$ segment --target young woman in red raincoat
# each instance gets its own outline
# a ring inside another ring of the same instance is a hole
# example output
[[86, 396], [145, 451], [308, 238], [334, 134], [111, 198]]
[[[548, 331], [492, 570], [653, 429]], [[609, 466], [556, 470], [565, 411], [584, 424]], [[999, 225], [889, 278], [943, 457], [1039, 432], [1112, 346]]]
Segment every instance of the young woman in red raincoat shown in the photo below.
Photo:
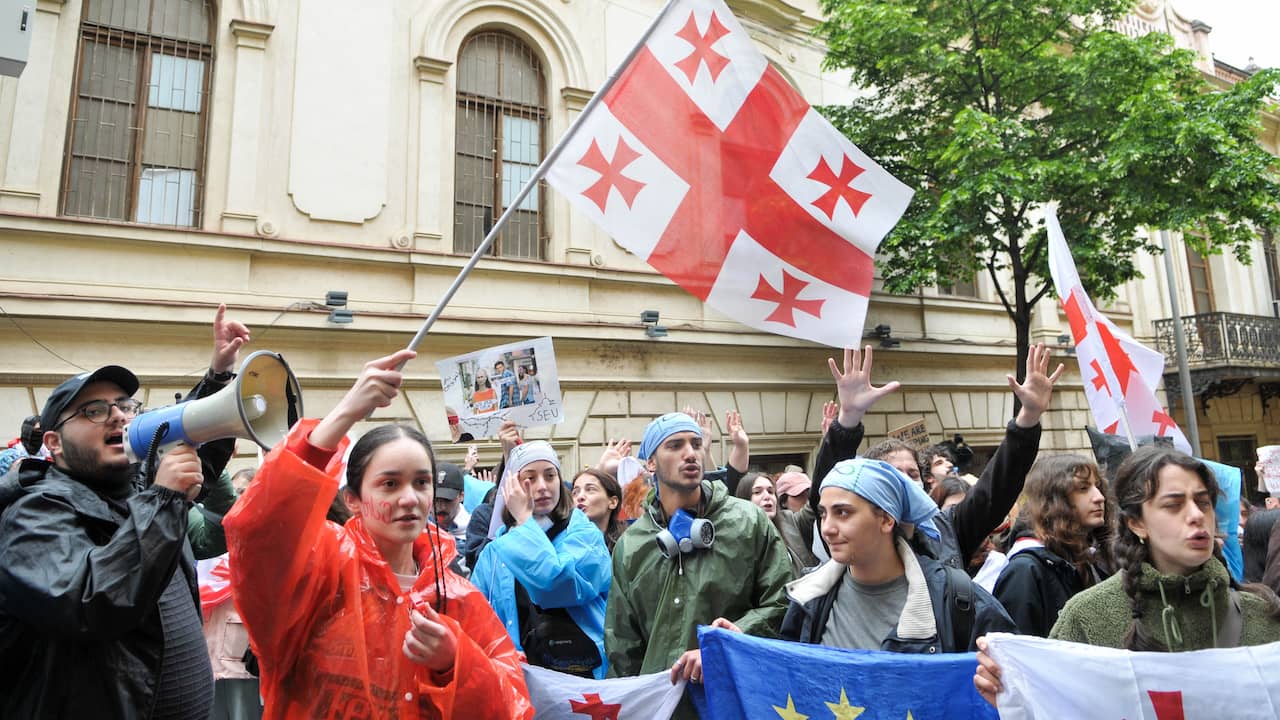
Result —
[[266, 718], [494, 718], [532, 718], [534, 713], [520, 667], [521, 657], [487, 601], [470, 583], [446, 568], [457, 553], [451, 537], [426, 524], [432, 510], [435, 461], [429, 442], [414, 428], [392, 425], [376, 428], [357, 441], [348, 460], [344, 498], [355, 515], [341, 528], [324, 519], [336, 491], [348, 430], [378, 407], [386, 407], [397, 394], [402, 376], [395, 368], [415, 354], [404, 350], [368, 363], [349, 392], [323, 420], [300, 420], [283, 443], [272, 450], [249, 488], [225, 518], [235, 603], [246, 625], [259, 662]]

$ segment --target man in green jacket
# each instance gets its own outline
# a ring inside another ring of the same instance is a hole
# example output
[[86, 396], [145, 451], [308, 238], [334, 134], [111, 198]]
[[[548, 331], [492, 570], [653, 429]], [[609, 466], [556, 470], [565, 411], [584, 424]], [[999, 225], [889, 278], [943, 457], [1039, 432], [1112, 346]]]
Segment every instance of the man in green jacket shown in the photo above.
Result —
[[[698, 683], [703, 679], [696, 630], [701, 623], [735, 628], [752, 635], [775, 637], [788, 604], [784, 585], [792, 577], [787, 552], [771, 521], [751, 503], [731, 496], [724, 485], [703, 480], [701, 431], [695, 420], [683, 413], [670, 413], [653, 420], [646, 429], [639, 454], [655, 477], [656, 486], [647, 501], [645, 512], [618, 540], [613, 556], [613, 576], [605, 621], [605, 643], [612, 677], [629, 676], [671, 669], [673, 681], [681, 677]], [[709, 547], [698, 548], [702, 536], [695, 526], [692, 541], [679, 542], [688, 532], [680, 529], [703, 519], [714, 525], [714, 540]], [[676, 717], [695, 717], [687, 700], [676, 713]], [[665, 538], [672, 549], [664, 553], [658, 543]]]

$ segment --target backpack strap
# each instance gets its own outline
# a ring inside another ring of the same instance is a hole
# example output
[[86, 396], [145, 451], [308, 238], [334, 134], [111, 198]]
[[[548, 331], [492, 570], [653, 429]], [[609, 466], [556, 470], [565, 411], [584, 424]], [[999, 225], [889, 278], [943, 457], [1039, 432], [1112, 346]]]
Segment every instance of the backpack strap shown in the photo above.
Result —
[[951, 652], [964, 652], [968, 650], [975, 622], [976, 604], [973, 582], [966, 572], [949, 565], [944, 565], [947, 580], [944, 592], [944, 608], [951, 612], [953, 647]]

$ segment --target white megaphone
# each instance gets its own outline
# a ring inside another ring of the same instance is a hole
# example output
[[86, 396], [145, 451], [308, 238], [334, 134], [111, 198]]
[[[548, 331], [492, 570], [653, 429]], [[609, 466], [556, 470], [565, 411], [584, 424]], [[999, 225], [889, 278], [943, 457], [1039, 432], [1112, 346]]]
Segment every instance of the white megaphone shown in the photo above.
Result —
[[232, 437], [249, 439], [267, 450], [284, 439], [293, 423], [302, 416], [301, 392], [297, 379], [279, 354], [260, 350], [246, 358], [232, 383], [211, 396], [145, 412], [131, 421], [124, 431], [124, 448], [131, 462], [141, 462], [154, 444], [157, 457], [176, 444], [185, 443], [197, 447], [203, 443]]

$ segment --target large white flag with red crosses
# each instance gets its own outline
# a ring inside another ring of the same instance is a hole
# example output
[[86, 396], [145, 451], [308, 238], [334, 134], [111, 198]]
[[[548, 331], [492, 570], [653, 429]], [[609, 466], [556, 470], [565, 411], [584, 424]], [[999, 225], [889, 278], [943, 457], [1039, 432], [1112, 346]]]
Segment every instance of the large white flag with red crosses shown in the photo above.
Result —
[[840, 347], [860, 345], [878, 244], [905, 211], [913, 192], [859, 150], [816, 111], [771, 67], [722, 0], [674, 0], [600, 102], [589, 109], [547, 174], [547, 181], [623, 246], [718, 311], [757, 329]]
[[683, 680], [673, 685], [668, 671], [648, 675], [600, 680], [578, 677], [527, 664], [522, 666], [537, 720], [668, 720], [684, 694], [685, 684]]
[[1104, 720], [1196, 720], [1210, 718], [1230, 718], [1234, 720], [1269, 720], [1280, 717], [1280, 682], [1275, 671], [1280, 659], [1280, 643], [1257, 646], [1182, 652], [1137, 652], [1000, 633], [987, 636], [988, 654], [1000, 665], [1002, 692], [996, 697], [1001, 720], [1058, 720], [1064, 718], [1086, 718]]
[[1184, 452], [1194, 454], [1186, 437], [1157, 399], [1155, 390], [1161, 378], [1165, 363], [1163, 355], [1140, 344], [1097, 310], [1083, 289], [1071, 254], [1057, 219], [1056, 209], [1050, 208], [1046, 216], [1051, 275], [1069, 323], [1084, 384], [1085, 394], [1096, 424], [1104, 433], [1126, 436], [1125, 417], [1133, 437], [1152, 435], [1172, 438], [1175, 446]]

